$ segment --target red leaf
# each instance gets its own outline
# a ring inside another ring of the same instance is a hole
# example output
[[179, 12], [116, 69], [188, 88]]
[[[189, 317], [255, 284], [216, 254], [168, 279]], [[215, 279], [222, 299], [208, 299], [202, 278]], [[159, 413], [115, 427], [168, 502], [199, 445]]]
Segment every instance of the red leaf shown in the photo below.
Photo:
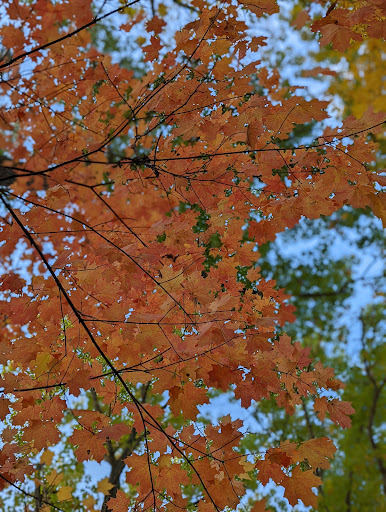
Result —
[[347, 416], [356, 413], [349, 402], [342, 401], [335, 399], [328, 401], [326, 397], [320, 398], [315, 398], [314, 409], [320, 419], [323, 420], [325, 417], [326, 412], [328, 412], [330, 416], [331, 421], [345, 428], [349, 428], [351, 425], [351, 419]]
[[302, 471], [301, 467], [298, 464], [292, 471], [291, 477], [285, 476], [282, 482], [281, 482], [285, 489], [284, 495], [292, 506], [297, 505], [299, 499], [307, 506], [317, 507], [317, 496], [312, 492], [312, 488], [317, 487], [321, 484], [321, 478], [315, 475], [312, 470]]

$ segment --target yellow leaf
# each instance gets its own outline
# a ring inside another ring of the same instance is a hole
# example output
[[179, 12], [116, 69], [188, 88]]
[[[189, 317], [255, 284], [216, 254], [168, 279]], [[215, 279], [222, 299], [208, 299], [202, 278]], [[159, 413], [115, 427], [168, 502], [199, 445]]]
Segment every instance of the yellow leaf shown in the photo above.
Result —
[[179, 269], [174, 271], [173, 267], [166, 265], [162, 267], [162, 277], [158, 281], [162, 286], [166, 290], [170, 293], [180, 289], [180, 286], [184, 278], [182, 271]]
[[48, 450], [45, 450], [40, 458], [40, 462], [43, 464], [47, 464], [45, 465], [50, 466], [54, 455], [54, 453], [47, 449]]
[[159, 3], [158, 9], [160, 16], [165, 16], [167, 13], [167, 8], [162, 2], [160, 5]]
[[56, 470], [53, 470], [50, 474], [46, 476], [46, 479], [49, 484], [54, 485], [58, 485], [62, 478], [62, 475], [57, 473]]
[[147, 41], [145, 37], [141, 36], [139, 36], [136, 40], [137, 44], [141, 46], [147, 42], [145, 41]]
[[55, 359], [50, 353], [46, 352], [42, 352], [37, 355], [35, 362], [35, 367], [36, 373], [40, 375], [45, 373], [50, 370], [55, 361]]
[[57, 493], [57, 497], [59, 501], [63, 501], [71, 499], [72, 497], [73, 488], [70, 486], [64, 486], [59, 489]]
[[114, 487], [114, 485], [110, 483], [108, 478], [106, 476], [106, 478], [98, 482], [97, 491], [107, 495], [112, 487]]
[[135, 15], [137, 11], [133, 8], [129, 7], [125, 8], [120, 12], [122, 12], [130, 16], [134, 16]]
[[88, 511], [94, 510], [95, 500], [92, 496], [88, 496], [84, 501], [83, 499], [83, 504]]
[[251, 478], [248, 473], [249, 471], [253, 470], [255, 466], [256, 465], [251, 462], [248, 461], [246, 456], [244, 456], [240, 459], [239, 464], [242, 465], [245, 472], [239, 475], [240, 478], [246, 480], [250, 480]]

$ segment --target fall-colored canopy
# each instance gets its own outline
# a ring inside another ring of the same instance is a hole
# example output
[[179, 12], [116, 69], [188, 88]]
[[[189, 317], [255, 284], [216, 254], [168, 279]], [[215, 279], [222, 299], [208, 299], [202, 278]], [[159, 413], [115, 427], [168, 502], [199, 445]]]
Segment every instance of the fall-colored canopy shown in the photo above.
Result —
[[[196, 501], [201, 512], [236, 506], [245, 492], [243, 481], [256, 474], [262, 485], [271, 479], [284, 487], [289, 504], [316, 505], [317, 468], [327, 468], [335, 449], [327, 437], [263, 448], [261, 454], [244, 454], [240, 421], [225, 417], [219, 425], [196, 425], [199, 406], [209, 402], [208, 392], [233, 390], [243, 407], [272, 396], [291, 415], [304, 396], [315, 395], [315, 413], [347, 428], [354, 408], [335, 397], [342, 384], [331, 369], [309, 359], [309, 351], [285, 335], [278, 336], [274, 329], [294, 317], [286, 295], [273, 281], [262, 280], [258, 265], [258, 247], [304, 217], [315, 218], [330, 214], [346, 204], [370, 208], [380, 217], [383, 211], [378, 175], [367, 170], [378, 146], [366, 134], [380, 131], [386, 115], [369, 106], [360, 120], [350, 115], [339, 128], [328, 127], [327, 102], [298, 96], [294, 87], [284, 86], [278, 74], [258, 65], [250, 56], [265, 44], [264, 37], [250, 37], [240, 9], [261, 17], [278, 11], [275, 0], [190, 2], [192, 20], [165, 45], [165, 13], [150, 11], [137, 0], [109, 12], [88, 2], [36, 0], [5, 3], [8, 22], [1, 30], [3, 53], [0, 85], [5, 101], [0, 118], [0, 145], [6, 158], [0, 166], [0, 199], [2, 203], [1, 359], [4, 394], [0, 411], [4, 421], [1, 486], [16, 485], [36, 470], [36, 455], [63, 440], [59, 427], [70, 410], [74, 428], [67, 442], [74, 447], [77, 462], [106, 459], [117, 472], [116, 478], [101, 482], [98, 491], [105, 494], [104, 510], [188, 509]], [[321, 42], [341, 51], [362, 37], [381, 38], [384, 28], [385, 8], [380, 0], [371, 0], [357, 10], [332, 6], [311, 28], [321, 33]], [[142, 73], [117, 64], [97, 47], [95, 26], [112, 16], [121, 32], [129, 35], [142, 24], [151, 41], [142, 48], [146, 57]], [[295, 126], [317, 121], [321, 126], [319, 136], [310, 143], [293, 147], [287, 143]], [[73, 489], [61, 485], [59, 477], [50, 481], [60, 492], [39, 497], [41, 505], [66, 510]], [[119, 479], [125, 467], [129, 488], [119, 489]], [[86, 500], [79, 510], [98, 510]], [[15, 250], [23, 264], [14, 266]]]

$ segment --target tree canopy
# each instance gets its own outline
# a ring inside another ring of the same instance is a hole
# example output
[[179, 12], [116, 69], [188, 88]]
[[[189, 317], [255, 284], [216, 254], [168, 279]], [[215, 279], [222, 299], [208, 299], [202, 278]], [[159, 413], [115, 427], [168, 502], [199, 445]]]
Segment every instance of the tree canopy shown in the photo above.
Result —
[[[279, 252], [274, 266], [267, 256], [279, 234], [298, 225], [301, 218], [340, 223], [356, 219], [356, 208], [384, 219], [384, 174], [378, 165], [385, 113], [371, 94], [357, 106], [356, 91], [347, 102], [348, 114], [339, 125], [329, 123], [330, 101], [306, 96], [259, 59], [267, 38], [251, 32], [250, 22], [279, 12], [275, 0], [164, 2], [137, 0], [127, 3], [36, 0], [4, 2], [1, 32], [0, 200], [1, 204], [0, 349], [2, 442], [0, 483], [4, 509], [83, 511], [185, 510], [205, 512], [244, 507], [259, 512], [271, 505], [264, 499], [249, 503], [247, 491], [270, 482], [282, 487], [288, 504], [317, 507], [318, 496], [327, 508], [321, 477], [327, 475], [325, 489], [329, 492], [328, 468], [339, 444], [337, 464], [349, 450], [342, 430], [351, 427], [352, 395], [372, 393], [374, 409], [357, 411], [353, 430], [358, 439], [365, 435], [380, 475], [386, 477], [376, 430], [380, 424], [377, 407], [385, 382], [380, 365], [382, 308], [377, 302], [362, 313], [362, 363], [348, 375], [336, 368], [349, 384], [342, 398], [343, 383], [335, 374], [328, 354], [310, 358], [311, 346], [334, 330], [330, 314], [341, 294], [349, 292], [351, 282], [344, 262], [328, 269], [327, 289], [313, 270], [303, 280]], [[363, 42], [377, 49], [384, 34], [385, 9], [382, 0], [363, 1], [357, 4], [314, 2], [296, 7], [295, 29], [313, 31], [330, 52], [351, 52]], [[218, 393], [231, 391], [245, 409], [253, 404], [262, 430], [254, 437], [230, 414], [213, 423], [201, 417], [199, 409]], [[311, 327], [303, 303], [332, 290], [330, 301], [319, 306]], [[84, 478], [84, 467], [91, 462], [108, 464], [108, 476], [93, 482]], [[354, 462], [343, 474], [358, 483]], [[319, 67], [308, 74], [331, 75], [330, 69]], [[187, 23], [178, 30], [172, 28], [176, 15]]]

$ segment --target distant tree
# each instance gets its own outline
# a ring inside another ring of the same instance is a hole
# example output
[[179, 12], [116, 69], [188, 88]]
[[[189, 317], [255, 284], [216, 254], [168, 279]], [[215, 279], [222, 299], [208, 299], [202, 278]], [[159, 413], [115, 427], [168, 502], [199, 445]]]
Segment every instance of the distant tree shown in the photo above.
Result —
[[[346, 207], [330, 216], [313, 221], [305, 219], [293, 229], [281, 234], [277, 241], [265, 244], [261, 249], [260, 265], [262, 276], [276, 280], [278, 289], [285, 288], [291, 295], [291, 302], [296, 308], [296, 321], [282, 327], [293, 339], [300, 339], [305, 346], [309, 346], [314, 357], [335, 369], [346, 385], [341, 398], [352, 402], [356, 412], [352, 419], [352, 427], [343, 431], [327, 418], [322, 419], [313, 413], [313, 402], [305, 398], [292, 416], [276, 407], [272, 400], [258, 403], [253, 413], [259, 426], [263, 421], [267, 428], [249, 438], [249, 448], [252, 452], [260, 444], [279, 443], [286, 439], [299, 442], [307, 437], [330, 437], [339, 450], [329, 469], [317, 472], [324, 484], [318, 502], [319, 510], [334, 512], [349, 509], [382, 511], [384, 499], [384, 431], [383, 412], [385, 400], [384, 353], [383, 297], [385, 284], [380, 267], [385, 240], [382, 229], [369, 212]], [[275, 492], [266, 492], [270, 505], [279, 511], [285, 506]], [[363, 290], [369, 297], [367, 307], [356, 303]], [[367, 263], [359, 274], [357, 269], [362, 259]], [[255, 489], [259, 496], [263, 492], [254, 484]]]

